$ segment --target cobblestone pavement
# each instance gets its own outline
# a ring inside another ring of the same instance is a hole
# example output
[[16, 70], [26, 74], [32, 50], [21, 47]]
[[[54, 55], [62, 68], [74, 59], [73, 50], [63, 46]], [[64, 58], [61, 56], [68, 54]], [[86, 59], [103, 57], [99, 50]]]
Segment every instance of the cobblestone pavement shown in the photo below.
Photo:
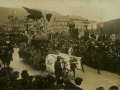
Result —
[[[98, 74], [96, 69], [91, 68], [87, 66], [84, 66], [85, 72], [84, 74], [81, 70], [76, 70], [76, 77], [82, 77], [83, 79], [83, 83], [82, 81], [81, 87], [85, 90], [95, 90], [96, 87], [102, 86], [106, 89], [104, 90], [108, 90], [109, 87], [113, 85], [117, 85], [120, 89], [120, 76], [116, 75], [115, 73], [111, 73], [106, 71], [101, 71], [101, 75]], [[38, 70], [37, 70], [32, 66], [31, 66], [24, 62], [24, 60], [19, 59], [18, 52], [18, 50], [20, 49], [16, 48], [15, 47], [13, 57], [13, 61], [11, 63], [11, 67], [15, 69], [13, 70], [18, 70], [20, 72], [23, 70], [28, 70], [29, 74], [32, 75], [42, 74], [44, 76], [48, 75], [47, 74], [47, 72], [44, 72], [44, 73]], [[73, 75], [71, 71], [68, 75], [68, 78], [71, 79], [72, 82], [74, 82], [73, 78], [72, 80], [72, 75]]]

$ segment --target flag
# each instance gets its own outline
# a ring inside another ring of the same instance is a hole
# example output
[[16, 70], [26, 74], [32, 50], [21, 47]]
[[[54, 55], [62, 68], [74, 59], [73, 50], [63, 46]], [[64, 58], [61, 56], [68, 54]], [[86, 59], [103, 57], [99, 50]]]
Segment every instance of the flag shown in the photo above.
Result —
[[23, 7], [30, 15], [27, 16], [28, 20], [30, 18], [36, 20], [37, 20], [41, 18], [47, 19], [49, 23], [51, 16], [52, 18], [52, 14], [45, 14], [44, 11], [42, 11], [34, 9], [28, 9], [30, 8]]

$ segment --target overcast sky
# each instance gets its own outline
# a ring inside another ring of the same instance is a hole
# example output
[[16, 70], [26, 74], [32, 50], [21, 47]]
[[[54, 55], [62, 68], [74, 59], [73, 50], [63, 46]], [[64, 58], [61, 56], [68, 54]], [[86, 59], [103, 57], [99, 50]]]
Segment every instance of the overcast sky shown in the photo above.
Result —
[[102, 14], [102, 21], [106, 21], [118, 18], [120, 18], [120, 0], [0, 0], [0, 6], [3, 7], [18, 7], [16, 8], [23, 6], [30, 8], [41, 9], [49, 10], [51, 11], [55, 11], [61, 14], [62, 15], [72, 15], [81, 16], [88, 19], [98, 21], [100, 22], [101, 20], [101, 12]]

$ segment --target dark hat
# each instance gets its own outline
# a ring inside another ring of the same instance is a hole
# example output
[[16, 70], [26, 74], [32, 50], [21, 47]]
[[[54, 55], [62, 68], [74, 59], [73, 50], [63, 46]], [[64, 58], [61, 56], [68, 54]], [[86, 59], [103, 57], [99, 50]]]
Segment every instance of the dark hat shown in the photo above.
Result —
[[16, 79], [19, 78], [19, 72], [17, 71], [15, 71], [11, 74], [14, 74], [16, 77]]
[[20, 73], [18, 71], [14, 71], [13, 74], [18, 75]]
[[35, 75], [35, 79], [43, 79], [43, 76], [39, 75]]
[[117, 90], [120, 89], [116, 86], [112, 86], [108, 89], [111, 90]]
[[78, 77], [76, 78], [75, 79], [75, 83], [76, 85], [80, 85], [83, 80], [82, 78]]
[[23, 70], [21, 74], [21, 77], [24, 78], [29, 76], [29, 75], [27, 71], [28, 70]]
[[105, 90], [104, 87], [101, 86], [101, 87], [96, 88], [96, 90]]
[[57, 56], [57, 60], [60, 61], [61, 57], [59, 56]]

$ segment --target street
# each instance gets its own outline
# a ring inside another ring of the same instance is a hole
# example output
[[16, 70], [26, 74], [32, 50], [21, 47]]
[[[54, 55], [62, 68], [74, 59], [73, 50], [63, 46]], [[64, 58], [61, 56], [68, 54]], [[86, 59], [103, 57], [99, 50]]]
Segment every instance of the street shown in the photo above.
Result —
[[[84, 64], [85, 73], [84, 73], [80, 70], [76, 70], [76, 77], [80, 77], [83, 78], [83, 83], [82, 81], [81, 87], [85, 90], [94, 90], [98, 87], [102, 86], [106, 89], [104, 90], [108, 90], [110, 86], [115, 85], [117, 85], [120, 89], [120, 76], [116, 75], [115, 73], [111, 73], [106, 71], [101, 71], [101, 75], [98, 74], [96, 69], [91, 68], [85, 65]], [[18, 48], [14, 48], [13, 61], [11, 61], [11, 65], [10, 65], [14, 70], [15, 72], [16, 70], [19, 71], [21, 73], [22, 70], [26, 70], [28, 71], [30, 75], [35, 75], [42, 74], [44, 76], [48, 74], [45, 71], [44, 73], [38, 70], [37, 70], [33, 67], [29, 65], [25, 62], [24, 61], [24, 60], [19, 59], [18, 50], [19, 50]], [[68, 74], [68, 78], [71, 79], [72, 77], [72, 72], [71, 72]], [[73, 78], [71, 81], [73, 82]]]

